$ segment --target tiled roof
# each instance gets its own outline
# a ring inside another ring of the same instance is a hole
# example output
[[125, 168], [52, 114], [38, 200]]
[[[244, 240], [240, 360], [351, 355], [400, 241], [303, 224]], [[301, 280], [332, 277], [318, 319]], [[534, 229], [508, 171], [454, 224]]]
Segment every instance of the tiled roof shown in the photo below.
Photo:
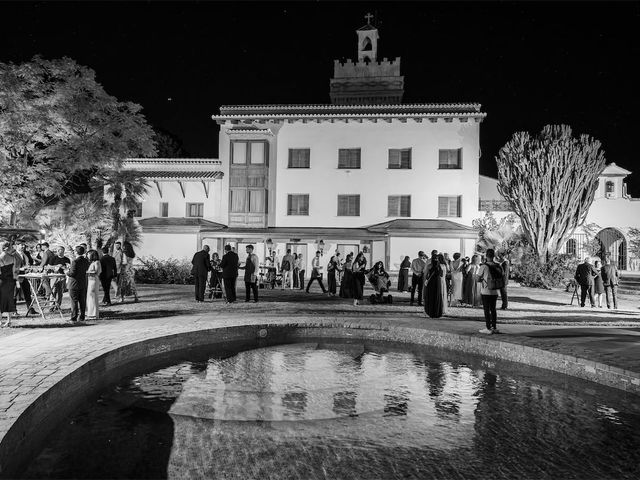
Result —
[[139, 224], [144, 227], [198, 227], [196, 226], [206, 227], [209, 229], [215, 228], [220, 229], [226, 228], [226, 226], [218, 223], [200, 218], [165, 217], [152, 217], [148, 218], [145, 218], [138, 221]]
[[617, 166], [615, 162], [613, 162], [607, 165], [606, 165], [601, 174], [605, 176], [626, 176], [632, 173], [632, 172], [621, 167]]
[[212, 158], [128, 158], [124, 160], [124, 164], [147, 165], [157, 164], [186, 165], [221, 165], [222, 163], [220, 160]]
[[376, 232], [384, 231], [388, 232], [405, 231], [427, 231], [442, 230], [466, 232], [474, 232], [473, 228], [447, 220], [441, 219], [396, 219], [367, 227], [369, 231]]
[[139, 173], [150, 179], [156, 179], [163, 180], [161, 179], [182, 180], [213, 180], [223, 178], [223, 172], [219, 171], [186, 171], [182, 170], [178, 171], [170, 171], [140, 171]]
[[312, 104], [297, 104], [279, 105], [275, 104], [265, 105], [224, 105], [220, 107], [220, 116], [243, 115], [271, 115], [312, 114], [316, 115], [337, 113], [342, 114], [348, 113], [355, 114], [402, 113], [428, 113], [439, 114], [448, 113], [453, 114], [468, 113], [481, 113], [481, 103], [434, 103], [414, 104], [395, 104], [361, 105]]

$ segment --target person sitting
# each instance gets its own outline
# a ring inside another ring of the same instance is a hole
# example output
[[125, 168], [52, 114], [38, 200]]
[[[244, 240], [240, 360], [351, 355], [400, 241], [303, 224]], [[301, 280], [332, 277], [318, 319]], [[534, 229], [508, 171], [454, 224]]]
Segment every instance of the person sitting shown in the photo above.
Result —
[[373, 287], [376, 292], [378, 301], [382, 301], [384, 293], [388, 292], [390, 284], [389, 276], [385, 269], [382, 261], [377, 261], [374, 265], [370, 272], [368, 278]]

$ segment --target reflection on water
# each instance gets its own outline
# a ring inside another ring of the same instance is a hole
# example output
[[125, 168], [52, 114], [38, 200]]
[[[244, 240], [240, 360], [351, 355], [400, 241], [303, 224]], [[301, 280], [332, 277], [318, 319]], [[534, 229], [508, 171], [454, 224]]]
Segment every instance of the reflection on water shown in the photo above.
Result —
[[[640, 474], [640, 413], [606, 389], [595, 395], [577, 394], [548, 379], [540, 379], [537, 372], [515, 377], [471, 362], [446, 361], [427, 355], [354, 345], [306, 343], [255, 349], [226, 358], [211, 358], [206, 362], [186, 362], [140, 376], [104, 393], [97, 402], [87, 406], [63, 428], [25, 473], [32, 477], [285, 478], [637, 478]], [[101, 453], [88, 452], [87, 442]]]

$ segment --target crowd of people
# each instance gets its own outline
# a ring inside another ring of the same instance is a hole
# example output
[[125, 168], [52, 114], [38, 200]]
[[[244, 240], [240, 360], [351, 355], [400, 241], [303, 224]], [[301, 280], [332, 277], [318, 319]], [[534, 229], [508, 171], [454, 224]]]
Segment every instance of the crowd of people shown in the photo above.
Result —
[[[0, 255], [0, 323], [2, 327], [10, 325], [12, 317], [17, 315], [17, 305], [20, 298], [25, 301], [26, 315], [36, 315], [34, 295], [38, 295], [48, 307], [50, 312], [61, 312], [60, 308], [64, 292], [68, 291], [71, 304], [70, 321], [74, 322], [100, 318], [100, 307], [112, 306], [111, 293], [112, 287], [117, 298], [123, 303], [126, 297], [132, 296], [137, 303], [138, 298], [134, 277], [133, 263], [135, 252], [130, 242], [114, 242], [112, 249], [99, 247], [90, 250], [84, 242], [74, 248], [70, 259], [64, 246], [57, 246], [54, 252], [46, 241], [39, 244], [32, 250], [31, 246], [24, 242], [19, 241], [14, 243], [4, 241]], [[42, 279], [38, 291], [34, 291], [29, 279], [35, 276]], [[103, 299], [99, 301], [99, 289], [102, 285]]]
[[[369, 268], [364, 252], [348, 253], [345, 258], [337, 251], [324, 263], [323, 252], [317, 251], [312, 259], [309, 279], [305, 286], [305, 263], [302, 255], [294, 253], [289, 248], [281, 259], [276, 255], [269, 255], [261, 265], [252, 245], [246, 246], [247, 260], [241, 264], [237, 253], [228, 244], [221, 259], [215, 251], [210, 257], [210, 249], [207, 244], [192, 258], [196, 302], [203, 302], [208, 282], [210, 289], [220, 284], [224, 289], [226, 301], [233, 304], [237, 299], [236, 282], [240, 270], [244, 270], [245, 301], [259, 302], [259, 281], [274, 288], [278, 282], [282, 289], [300, 289], [308, 293], [315, 282], [324, 294], [352, 300], [355, 307], [363, 300], [363, 293], [367, 281], [371, 284], [377, 295], [371, 300], [382, 300], [384, 294], [390, 291], [390, 281], [383, 262], [379, 261]], [[434, 318], [442, 317], [450, 306], [482, 306], [485, 313], [486, 326], [482, 333], [496, 333], [496, 310], [497, 296], [501, 296], [503, 310], [508, 308], [507, 288], [509, 275], [509, 261], [505, 258], [495, 258], [494, 250], [488, 249], [483, 259], [478, 254], [464, 258], [456, 252], [451, 260], [448, 254], [433, 250], [429, 259], [422, 250], [412, 262], [407, 255], [400, 265], [398, 281], [398, 292], [410, 292], [410, 304], [414, 305], [417, 291], [417, 304], [424, 307], [427, 315]], [[325, 288], [324, 278], [325, 270], [327, 283]]]
[[[25, 300], [26, 315], [39, 313], [34, 310], [34, 293], [47, 301], [51, 311], [60, 311], [64, 291], [68, 291], [71, 302], [70, 320], [74, 322], [100, 318], [100, 308], [112, 306], [111, 291], [123, 303], [128, 296], [139, 302], [134, 277], [133, 263], [136, 255], [130, 242], [115, 242], [111, 248], [88, 249], [86, 243], [76, 246], [70, 259], [62, 245], [52, 250], [47, 242], [40, 243], [33, 252], [27, 242], [3, 242], [0, 257], [0, 317], [2, 326], [9, 325], [19, 299]], [[311, 272], [306, 282], [306, 262], [302, 255], [288, 249], [283, 257], [269, 255], [261, 266], [252, 244], [246, 247], [246, 260], [241, 262], [233, 247], [226, 245], [222, 258], [206, 245], [192, 259], [196, 302], [204, 302], [207, 286], [211, 292], [217, 288], [229, 304], [237, 301], [236, 282], [242, 270], [246, 302], [259, 300], [259, 283], [275, 288], [278, 283], [284, 289], [310, 291], [315, 282], [324, 294], [352, 300], [355, 307], [362, 301], [367, 280], [374, 289], [379, 300], [391, 290], [390, 278], [381, 260], [369, 267], [364, 252], [348, 253], [345, 258], [337, 251], [325, 262], [323, 252], [317, 251], [311, 261]], [[490, 248], [483, 257], [478, 253], [469, 258], [454, 252], [453, 256], [433, 250], [429, 258], [422, 250], [412, 261], [407, 255], [399, 266], [397, 291], [410, 293], [410, 305], [420, 305], [429, 317], [436, 318], [445, 315], [450, 306], [483, 307], [486, 325], [482, 333], [496, 333], [497, 299], [500, 294], [502, 310], [508, 308], [509, 261], [505, 258], [497, 258]], [[618, 309], [616, 293], [619, 275], [616, 267], [606, 255], [603, 266], [598, 259], [593, 266], [589, 257], [577, 267], [575, 274], [576, 288], [580, 287], [580, 305], [584, 308], [587, 296], [593, 308], [602, 308], [604, 298], [608, 308]], [[45, 274], [39, 292], [34, 292], [28, 274]], [[100, 285], [103, 292], [102, 302], [98, 300]]]

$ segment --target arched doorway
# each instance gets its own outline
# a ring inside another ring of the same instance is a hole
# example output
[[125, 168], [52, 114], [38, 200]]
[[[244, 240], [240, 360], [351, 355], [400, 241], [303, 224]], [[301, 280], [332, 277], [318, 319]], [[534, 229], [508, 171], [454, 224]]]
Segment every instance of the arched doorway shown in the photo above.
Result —
[[611, 262], [620, 270], [626, 270], [628, 257], [627, 250], [627, 242], [623, 234], [618, 230], [614, 228], [605, 228], [596, 235], [596, 239], [600, 242], [601, 248], [600, 257], [604, 260], [606, 254], [609, 254], [611, 258]]

